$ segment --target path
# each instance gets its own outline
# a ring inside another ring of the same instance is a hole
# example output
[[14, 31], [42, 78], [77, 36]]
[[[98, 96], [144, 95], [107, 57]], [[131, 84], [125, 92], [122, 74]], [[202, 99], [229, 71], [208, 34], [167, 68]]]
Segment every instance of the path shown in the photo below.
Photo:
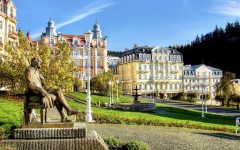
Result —
[[189, 129], [181, 128], [148, 126], [125, 125], [107, 124], [86, 124], [87, 128], [91, 130], [96, 130], [99, 135], [103, 138], [110, 137], [114, 137], [127, 142], [134, 140], [142, 141], [146, 143], [151, 146], [151, 150], [192, 150], [203, 150], [201, 149], [208, 150], [234, 150], [239, 149], [240, 145], [240, 136], [235, 134], [220, 132], [209, 131], [203, 130]]

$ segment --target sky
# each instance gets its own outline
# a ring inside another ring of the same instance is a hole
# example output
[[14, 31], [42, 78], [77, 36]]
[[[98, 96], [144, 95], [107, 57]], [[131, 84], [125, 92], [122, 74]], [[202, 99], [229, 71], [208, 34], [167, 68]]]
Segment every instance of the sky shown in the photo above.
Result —
[[42, 32], [44, 32], [50, 17], [53, 19], [57, 28], [57, 33], [83, 35], [88, 30], [92, 30], [95, 23], [97, 20], [101, 28], [103, 37], [108, 36], [108, 49], [114, 51], [124, 51], [125, 48], [132, 49], [135, 43], [139, 46], [170, 46], [187, 44], [194, 40], [197, 35], [205, 34], [214, 30], [216, 26], [225, 28], [226, 24], [234, 22], [240, 18], [240, 0], [67, 0], [13, 0], [17, 9], [17, 19], [18, 23], [17, 28], [23, 30], [26, 34], [29, 30], [33, 39], [39, 39]]

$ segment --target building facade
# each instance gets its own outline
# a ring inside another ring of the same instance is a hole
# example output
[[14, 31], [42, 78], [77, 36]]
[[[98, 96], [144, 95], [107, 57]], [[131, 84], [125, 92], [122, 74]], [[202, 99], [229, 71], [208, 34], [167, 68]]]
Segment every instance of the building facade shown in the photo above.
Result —
[[[89, 50], [86, 46], [85, 37], [84, 35], [79, 35], [56, 33], [56, 30], [55, 25], [51, 17], [46, 28], [46, 32], [42, 34], [42, 38], [45, 44], [46, 44], [50, 47], [51, 53], [53, 56], [58, 44], [58, 42], [65, 42], [69, 44], [72, 50], [71, 59], [71, 60], [76, 62], [76, 65], [80, 68], [80, 72], [76, 72], [76, 77], [77, 77], [86, 82], [88, 76], [87, 72], [88, 62], [88, 56]], [[107, 37], [102, 38], [102, 32], [100, 28], [100, 25], [96, 22], [93, 27], [93, 39], [92, 41], [90, 50], [91, 54], [91, 77], [95, 77], [95, 76], [104, 72], [108, 71], [107, 58]]]
[[223, 75], [222, 70], [209, 66], [203, 65], [205, 64], [201, 64], [199, 65], [192, 65], [194, 66], [189, 65], [185, 65], [184, 68], [184, 92], [196, 92], [198, 96], [199, 99], [202, 94], [210, 94], [212, 100], [216, 95], [216, 84], [221, 81], [220, 80]]
[[240, 94], [240, 79], [233, 79], [235, 80], [231, 80], [233, 84], [234, 90], [234, 91], [236, 94]]
[[0, 0], [0, 57], [5, 54], [4, 46], [8, 41], [12, 41], [12, 42], [17, 40], [18, 39], [18, 35], [16, 31], [17, 20], [16, 19], [16, 11], [17, 9], [14, 4], [11, 0]]
[[119, 60], [119, 64], [110, 66], [110, 67], [113, 72], [115, 77], [122, 83], [124, 94], [128, 94], [130, 95], [134, 94], [134, 90], [137, 86], [141, 95], [152, 95], [159, 96], [162, 98], [166, 98], [171, 96], [176, 93], [183, 91], [182, 85], [183, 75], [183, 57], [181, 53], [174, 49], [162, 47], [161, 46], [155, 47], [138, 47], [136, 44], [135, 47], [122, 53]]

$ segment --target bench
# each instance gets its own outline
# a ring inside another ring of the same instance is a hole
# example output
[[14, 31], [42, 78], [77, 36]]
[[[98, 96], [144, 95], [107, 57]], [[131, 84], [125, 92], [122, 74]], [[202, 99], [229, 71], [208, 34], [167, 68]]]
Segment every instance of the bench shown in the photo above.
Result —
[[47, 122], [47, 109], [46, 109], [44, 104], [42, 102], [42, 95], [37, 94], [33, 93], [25, 93], [24, 110], [24, 119], [25, 125], [29, 125], [27, 124], [32, 121], [30, 120], [31, 116], [32, 109], [40, 109], [40, 116], [41, 124], [44, 124], [44, 121]]

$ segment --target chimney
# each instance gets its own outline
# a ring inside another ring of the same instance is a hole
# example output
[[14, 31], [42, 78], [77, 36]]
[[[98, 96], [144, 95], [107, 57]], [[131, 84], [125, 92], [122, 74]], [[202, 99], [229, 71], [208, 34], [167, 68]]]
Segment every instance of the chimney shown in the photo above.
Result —
[[135, 43], [134, 48], [138, 48], [138, 45], [136, 44]]

